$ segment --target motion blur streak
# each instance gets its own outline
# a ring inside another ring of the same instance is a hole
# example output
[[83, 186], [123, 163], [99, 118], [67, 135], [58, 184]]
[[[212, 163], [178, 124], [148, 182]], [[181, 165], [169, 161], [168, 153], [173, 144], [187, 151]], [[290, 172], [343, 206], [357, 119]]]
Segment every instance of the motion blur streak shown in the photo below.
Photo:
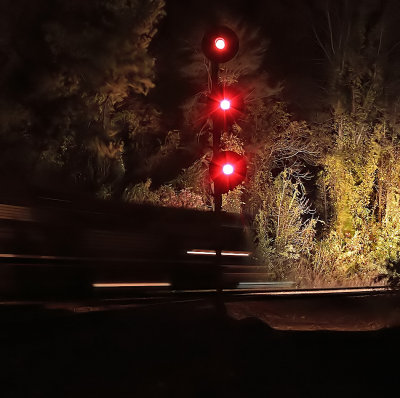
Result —
[[280, 288], [284, 288], [295, 287], [295, 282], [287, 281], [272, 281], [270, 282], [267, 281], [263, 282], [239, 282], [238, 287], [240, 289], [249, 289]]
[[22, 206], [18, 206], [2, 204], [0, 206], [0, 219], [14, 220], [25, 221], [34, 221], [31, 210], [30, 208]]
[[216, 252], [213, 250], [201, 250], [193, 249], [195, 250], [187, 251], [187, 254], [198, 255], [216, 255]]
[[[216, 251], [214, 250], [206, 250], [194, 249], [186, 252], [188, 253], [186, 254], [197, 255], [216, 255]], [[223, 256], [241, 256], [246, 257], [250, 256], [251, 252], [239, 251], [222, 251], [221, 254]]]
[[229, 251], [222, 251], [221, 254], [223, 256], [243, 256], [245, 257], [250, 256], [251, 253], [249, 252], [230, 251]]
[[272, 295], [282, 295], [299, 296], [326, 295], [335, 295], [339, 294], [346, 295], [344, 294], [351, 295], [358, 294], [369, 295], [372, 293], [386, 293], [390, 292], [390, 288], [387, 286], [376, 286], [370, 287], [359, 287], [337, 288], [311, 289], [299, 289], [282, 291], [262, 292], [256, 292], [252, 293], [253, 296]]
[[156, 282], [128, 283], [123, 283], [94, 283], [92, 286], [96, 288], [109, 288], [128, 287], [170, 287], [171, 285], [170, 283]]
[[0, 253], [0, 258], [11, 258], [30, 259], [52, 259], [50, 260], [59, 259], [78, 259], [75, 257], [62, 257], [56, 256], [36, 255], [25, 255], [10, 253]]

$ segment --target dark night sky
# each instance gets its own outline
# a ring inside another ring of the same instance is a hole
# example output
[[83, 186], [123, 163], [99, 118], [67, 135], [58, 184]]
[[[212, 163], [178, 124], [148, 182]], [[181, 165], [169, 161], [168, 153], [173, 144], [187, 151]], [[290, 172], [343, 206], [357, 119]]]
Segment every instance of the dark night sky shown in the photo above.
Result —
[[[308, 91], [308, 95], [315, 95], [315, 83], [314, 78], [318, 76], [319, 70], [318, 59], [321, 55], [311, 28], [310, 8], [305, 1], [280, 1], [274, 0], [238, 1], [227, 0], [211, 1], [188, 0], [184, 2], [177, 0], [167, 0], [166, 15], [159, 28], [159, 32], [152, 44], [151, 50], [157, 59], [157, 86], [152, 95], [159, 101], [166, 112], [171, 112], [190, 94], [191, 87], [184, 81], [179, 73], [179, 67], [187, 61], [188, 52], [182, 56], [182, 50], [189, 42], [192, 51], [200, 50], [200, 43], [202, 34], [208, 25], [226, 19], [228, 26], [230, 20], [242, 26], [259, 31], [259, 37], [268, 40], [269, 44], [264, 61], [263, 69], [267, 72], [273, 85], [283, 80], [285, 88], [284, 96], [295, 106], [303, 102], [304, 90]], [[165, 96], [166, 91], [171, 95]]]
[[[173, 113], [181, 103], [193, 93], [193, 88], [179, 75], [179, 69], [187, 62], [190, 51], [200, 51], [200, 42], [207, 25], [218, 23], [229, 25], [231, 21], [240, 26], [258, 30], [260, 38], [268, 41], [268, 48], [265, 54], [262, 70], [268, 73], [272, 85], [282, 81], [284, 88], [282, 96], [299, 118], [307, 118], [307, 114], [314, 109], [317, 104], [324, 102], [326, 82], [327, 59], [318, 43], [315, 30], [326, 45], [329, 41], [329, 33], [327, 15], [329, 9], [335, 41], [339, 37], [340, 31], [349, 26], [353, 34], [358, 34], [354, 22], [366, 18], [367, 36], [377, 29], [382, 29], [382, 50], [392, 52], [385, 61], [389, 64], [388, 74], [397, 73], [400, 56], [398, 25], [400, 14], [397, 0], [361, 0], [356, 2], [348, 0], [256, 0], [251, 1], [229, 0], [186, 0], [166, 0], [166, 9], [167, 15], [159, 26], [159, 32], [152, 44], [151, 50], [157, 59], [157, 86], [152, 95], [161, 105], [166, 116]], [[344, 9], [348, 13], [349, 21], [343, 21]], [[191, 49], [185, 53], [181, 51], [190, 42]], [[377, 52], [378, 42], [372, 50]], [[353, 48], [349, 51], [359, 51]]]

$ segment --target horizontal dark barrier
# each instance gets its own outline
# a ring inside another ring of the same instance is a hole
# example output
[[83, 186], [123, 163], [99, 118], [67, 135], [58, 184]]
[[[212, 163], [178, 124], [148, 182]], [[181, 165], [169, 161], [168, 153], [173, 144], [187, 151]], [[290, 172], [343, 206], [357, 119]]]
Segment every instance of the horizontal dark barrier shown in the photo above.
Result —
[[214, 287], [221, 283], [220, 273], [223, 265], [242, 266], [249, 264], [252, 250], [252, 239], [251, 230], [239, 215], [170, 208], [166, 208], [101, 201], [73, 201], [48, 198], [41, 198], [23, 203], [0, 203], [0, 294], [12, 294], [73, 295], [90, 294], [91, 286], [106, 283], [140, 283], [153, 282], [181, 288], [192, 287]]

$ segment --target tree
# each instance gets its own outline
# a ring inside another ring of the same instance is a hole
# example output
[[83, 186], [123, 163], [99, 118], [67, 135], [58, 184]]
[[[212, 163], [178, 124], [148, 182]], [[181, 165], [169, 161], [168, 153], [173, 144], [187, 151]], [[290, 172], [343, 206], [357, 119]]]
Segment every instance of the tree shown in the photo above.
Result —
[[83, 184], [87, 189], [96, 191], [104, 184], [122, 177], [126, 170], [124, 152], [147, 126], [138, 110], [143, 108], [140, 98], [146, 95], [154, 85], [154, 60], [148, 52], [148, 46], [156, 31], [156, 26], [163, 14], [163, 0], [149, 0], [72, 2], [64, 0], [30, 2], [24, 1], [15, 2], [7, 0], [0, 5], [1, 19], [0, 27], [2, 40], [0, 50], [3, 61], [0, 66], [1, 86], [0, 111], [0, 144], [8, 149], [8, 157], [2, 157], [0, 168], [2, 174], [8, 174], [9, 179], [22, 178], [26, 181], [33, 179], [42, 185], [54, 173], [62, 185], [70, 179]]
[[[336, 3], [325, 2], [314, 9], [314, 35], [325, 61], [325, 105], [319, 108], [325, 110], [325, 122], [322, 127], [331, 142], [320, 163], [322, 170], [319, 186], [324, 194], [319, 195], [330, 205], [319, 206], [332, 210], [327, 218], [326, 238], [321, 241], [320, 250], [316, 255], [317, 267], [324, 263], [325, 267], [336, 268], [336, 277], [353, 276], [367, 280], [380, 273], [385, 262], [395, 260], [398, 231], [390, 221], [392, 218], [391, 204], [399, 187], [394, 182], [388, 161], [395, 158], [398, 151], [398, 128], [395, 113], [398, 94], [398, 63], [400, 58], [394, 53], [399, 41], [393, 17], [395, 2], [372, 1], [362, 5], [345, 1]], [[315, 125], [313, 129], [321, 129], [321, 124]]]

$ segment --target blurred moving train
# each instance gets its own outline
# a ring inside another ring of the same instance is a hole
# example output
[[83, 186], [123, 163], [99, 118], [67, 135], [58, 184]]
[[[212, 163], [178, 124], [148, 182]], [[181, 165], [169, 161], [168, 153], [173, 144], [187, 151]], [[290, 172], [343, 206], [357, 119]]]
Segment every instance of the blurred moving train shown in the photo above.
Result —
[[250, 265], [252, 248], [251, 229], [247, 227], [239, 215], [172, 208], [163, 208], [108, 201], [76, 200], [40, 197], [34, 199], [14, 200], [1, 199], [0, 204], [0, 297], [72, 297], [91, 296], [94, 289], [110, 287], [167, 287], [171, 289], [211, 289], [237, 286], [249, 272], [265, 276], [259, 268]]

